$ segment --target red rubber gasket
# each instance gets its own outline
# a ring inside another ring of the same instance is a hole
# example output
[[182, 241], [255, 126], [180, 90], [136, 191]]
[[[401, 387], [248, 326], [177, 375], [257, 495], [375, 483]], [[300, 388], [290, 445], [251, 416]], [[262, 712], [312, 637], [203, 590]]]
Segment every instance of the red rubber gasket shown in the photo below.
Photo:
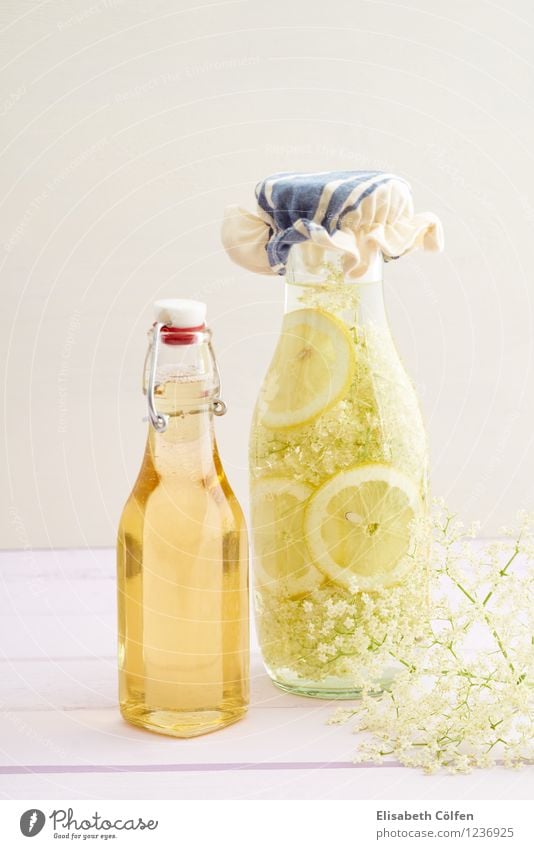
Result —
[[170, 345], [184, 345], [202, 341], [200, 337], [202, 336], [206, 329], [205, 324], [199, 326], [184, 328], [179, 328], [165, 325], [161, 328], [160, 337], [163, 344]]

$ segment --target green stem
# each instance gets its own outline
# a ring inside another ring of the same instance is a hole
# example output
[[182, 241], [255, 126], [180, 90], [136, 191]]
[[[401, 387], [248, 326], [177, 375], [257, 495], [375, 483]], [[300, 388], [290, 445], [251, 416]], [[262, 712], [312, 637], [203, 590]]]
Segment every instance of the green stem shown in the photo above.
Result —
[[476, 603], [476, 599], [457, 581], [449, 575], [449, 576], [458, 589], [474, 604]]
[[[513, 665], [510, 660], [502, 641], [498, 633], [491, 623], [489, 616], [486, 612], [484, 615], [484, 619], [492, 634], [503, 656], [508, 663], [511, 672], [515, 675], [515, 670]], [[454, 578], [449, 574], [450, 579], [461, 592], [474, 604], [476, 604], [476, 599]], [[510, 564], [507, 564], [505, 568]]]
[[[499, 572], [499, 576], [502, 577], [506, 576], [508, 569], [512, 563], [519, 553], [519, 537], [518, 539], [515, 548], [514, 552], [505, 565]], [[492, 596], [495, 590], [488, 591], [488, 593], [482, 603], [484, 607]]]
[[489, 616], [485, 613], [484, 618], [503, 656], [507, 662], [512, 674], [516, 675], [514, 666], [510, 660], [507, 652], [498, 633], [495, 628], [491, 624]]

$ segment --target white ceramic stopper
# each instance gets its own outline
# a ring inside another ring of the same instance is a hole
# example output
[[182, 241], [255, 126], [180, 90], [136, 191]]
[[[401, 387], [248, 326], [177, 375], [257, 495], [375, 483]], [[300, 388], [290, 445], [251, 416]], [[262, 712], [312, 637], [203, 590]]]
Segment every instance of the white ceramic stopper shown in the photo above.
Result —
[[163, 299], [154, 302], [154, 313], [156, 321], [177, 328], [188, 328], [201, 326], [205, 323], [207, 308], [205, 303], [199, 301], [184, 299]]

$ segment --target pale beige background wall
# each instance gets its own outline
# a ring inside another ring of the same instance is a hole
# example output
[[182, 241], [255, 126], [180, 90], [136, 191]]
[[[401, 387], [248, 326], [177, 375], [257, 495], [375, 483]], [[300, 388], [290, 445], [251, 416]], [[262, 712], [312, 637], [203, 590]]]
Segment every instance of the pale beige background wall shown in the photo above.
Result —
[[523, 504], [534, 503], [534, 377], [532, 336], [533, 160], [534, 7], [524, 0], [505, 3], [425, 0], [338, 0], [332, 3], [293, 0], [201, 2], [190, 0], [44, 0], [1, 0], [0, 7], [2, 62], [0, 109], [2, 119], [0, 252], [2, 299], [0, 346], [5, 367], [1, 505], [2, 547], [111, 545], [121, 506], [139, 465], [144, 439], [144, 406], [139, 383], [151, 302], [161, 296], [192, 296], [207, 300], [230, 413], [218, 423], [223, 461], [241, 499], [246, 502], [246, 440], [252, 405], [278, 331], [283, 295], [281, 280], [253, 277], [232, 266], [221, 250], [218, 235], [221, 212], [227, 202], [251, 204], [254, 182], [276, 170], [378, 167], [410, 178], [419, 209], [432, 209], [443, 218], [447, 241], [446, 254], [410, 257], [387, 267], [387, 295], [393, 332], [422, 397], [432, 444], [434, 489], [468, 518], [481, 517], [490, 535]]

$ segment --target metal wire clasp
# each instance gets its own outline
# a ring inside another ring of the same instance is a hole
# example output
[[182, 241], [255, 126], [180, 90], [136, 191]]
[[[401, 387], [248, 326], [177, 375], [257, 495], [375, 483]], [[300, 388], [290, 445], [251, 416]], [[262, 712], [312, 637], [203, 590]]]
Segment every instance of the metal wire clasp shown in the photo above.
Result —
[[161, 328], [165, 326], [163, 323], [155, 323], [153, 333], [150, 365], [147, 390], [148, 408], [149, 421], [156, 431], [161, 433], [165, 431], [167, 427], [169, 418], [167, 415], [158, 413], [155, 407], [155, 386], [158, 354]]
[[[153, 328], [153, 332], [147, 390], [148, 412], [148, 418], [151, 424], [157, 432], [162, 433], [167, 429], [169, 416], [164, 414], [158, 413], [155, 406], [155, 395], [157, 364], [160, 340], [160, 333], [165, 324], [160, 322], [155, 324]], [[223, 416], [227, 411], [227, 404], [220, 398], [221, 388], [221, 379], [211, 342], [208, 342], [208, 348], [213, 367], [215, 382], [215, 396], [212, 403], [213, 413], [217, 416]]]
[[227, 411], [227, 404], [220, 398], [222, 384], [220, 374], [217, 363], [211, 343], [209, 340], [208, 347], [213, 366], [216, 383], [216, 388], [215, 397], [213, 401], [213, 413], [217, 416], [223, 416]]

